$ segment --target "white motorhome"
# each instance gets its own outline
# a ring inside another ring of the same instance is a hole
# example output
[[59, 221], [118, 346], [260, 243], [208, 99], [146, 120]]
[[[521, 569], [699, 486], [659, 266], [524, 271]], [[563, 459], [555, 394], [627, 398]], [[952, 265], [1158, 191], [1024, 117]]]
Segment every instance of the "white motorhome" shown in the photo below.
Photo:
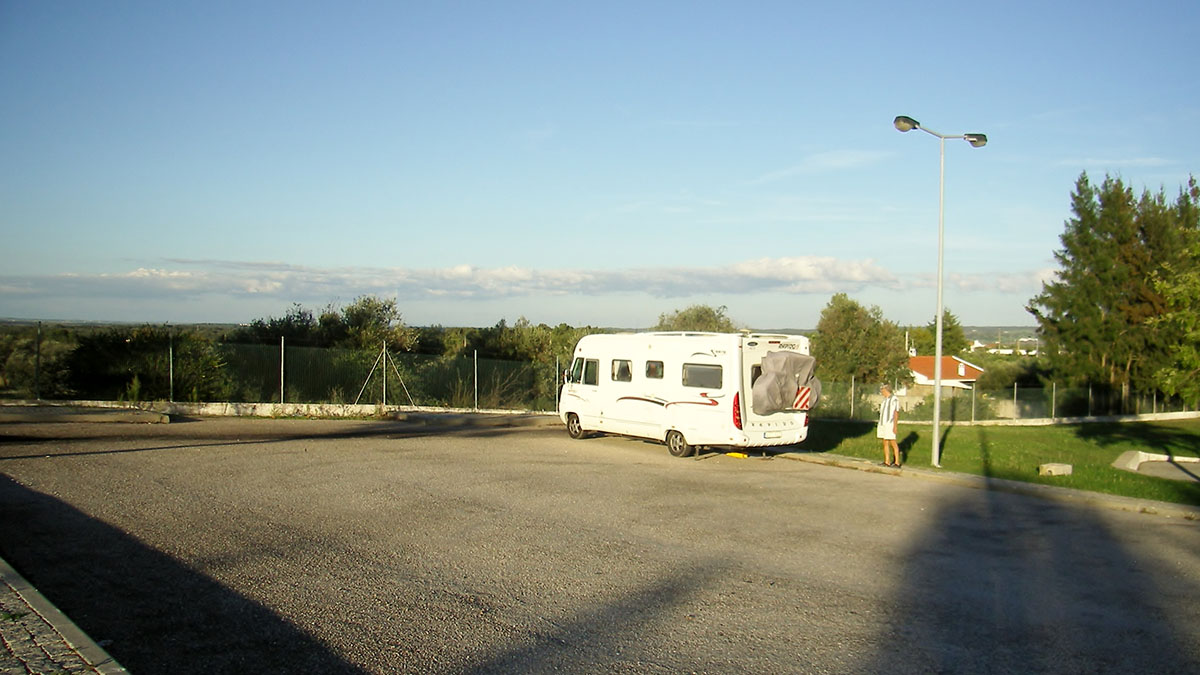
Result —
[[612, 433], [664, 441], [673, 456], [688, 457], [696, 446], [755, 447], [798, 444], [808, 436], [808, 411], [818, 399], [821, 385], [811, 373], [815, 363], [809, 353], [809, 341], [805, 336], [745, 333], [656, 332], [586, 335], [578, 343], [560, 395], [558, 411], [571, 437], [580, 438], [591, 432]]

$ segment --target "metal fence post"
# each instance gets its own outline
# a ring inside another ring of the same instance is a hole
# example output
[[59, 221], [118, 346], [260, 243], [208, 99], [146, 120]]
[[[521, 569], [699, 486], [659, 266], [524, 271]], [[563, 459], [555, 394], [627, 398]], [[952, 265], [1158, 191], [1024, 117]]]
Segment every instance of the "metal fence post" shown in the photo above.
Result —
[[173, 331], [172, 333], [168, 327], [169, 335], [169, 350], [168, 354], [169, 366], [169, 402], [174, 402], [174, 375], [173, 340]]
[[850, 385], [850, 394], [849, 419], [854, 420], [855, 387], [855, 379], [852, 374]]
[[976, 387], [974, 384], [972, 387], [971, 416], [971, 420], [973, 424], [976, 420]]
[[1020, 419], [1018, 401], [1018, 385], [1015, 381], [1013, 387], [1014, 389], [1014, 394], [1013, 398], [1014, 404], [1014, 419]]
[[1051, 418], [1056, 417], [1056, 382], [1052, 382], [1052, 388], [1051, 411]]
[[285, 338], [281, 334], [280, 341], [280, 374], [279, 378], [280, 384], [280, 403], [284, 404], [284, 390], [285, 344]]
[[37, 327], [35, 345], [35, 362], [34, 385], [34, 394], [35, 400], [41, 401], [40, 388], [40, 349], [42, 337], [42, 322], [38, 320]]
[[474, 409], [478, 410], [479, 407], [478, 402], [479, 385], [478, 374], [478, 352], [476, 348], [473, 352], [474, 387]]

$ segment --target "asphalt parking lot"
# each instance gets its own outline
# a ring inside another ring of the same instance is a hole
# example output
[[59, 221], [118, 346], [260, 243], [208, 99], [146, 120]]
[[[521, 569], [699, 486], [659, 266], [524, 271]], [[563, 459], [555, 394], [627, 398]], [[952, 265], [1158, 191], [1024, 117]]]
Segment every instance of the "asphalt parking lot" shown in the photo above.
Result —
[[615, 437], [571, 441], [559, 428], [438, 428], [399, 422], [222, 419], [162, 424], [7, 424], [0, 431], [0, 554], [132, 673], [457, 672], [1200, 672], [1200, 530], [1197, 522], [1051, 501], [1023, 495], [765, 456], [672, 459], [661, 446]]

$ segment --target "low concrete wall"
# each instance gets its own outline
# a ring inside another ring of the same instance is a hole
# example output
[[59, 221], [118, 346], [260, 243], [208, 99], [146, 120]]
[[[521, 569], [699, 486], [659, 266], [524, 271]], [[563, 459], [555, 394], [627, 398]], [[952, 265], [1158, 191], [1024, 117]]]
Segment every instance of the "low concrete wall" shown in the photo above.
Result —
[[177, 416], [212, 417], [233, 416], [279, 418], [293, 417], [304, 418], [383, 418], [400, 419], [415, 414], [465, 414], [495, 416], [539, 416], [554, 417], [556, 413], [541, 411], [485, 409], [463, 409], [442, 407], [282, 403], [242, 403], [216, 402], [210, 403], [89, 401], [85, 400], [65, 401], [45, 401], [24, 400], [20, 401], [2, 401], [0, 405], [50, 409], [70, 409], [137, 410]]
[[[500, 416], [535, 416], [556, 417], [556, 413], [548, 411], [450, 408], [446, 407], [279, 403], [192, 403], [170, 402], [56, 401], [0, 401], [0, 406], [51, 407], [67, 407], [150, 411], [168, 415], [207, 417], [236, 416], [277, 418], [282, 417], [321, 418], [379, 418], [402, 419], [415, 414], [440, 414]], [[1200, 419], [1200, 411], [1088, 417], [1069, 417], [964, 421], [942, 420], [942, 426], [1049, 426], [1063, 424], [1108, 423]], [[905, 420], [902, 415], [899, 423], [910, 426], [930, 425], [930, 420]], [[813, 419], [822, 419], [818, 413]]]

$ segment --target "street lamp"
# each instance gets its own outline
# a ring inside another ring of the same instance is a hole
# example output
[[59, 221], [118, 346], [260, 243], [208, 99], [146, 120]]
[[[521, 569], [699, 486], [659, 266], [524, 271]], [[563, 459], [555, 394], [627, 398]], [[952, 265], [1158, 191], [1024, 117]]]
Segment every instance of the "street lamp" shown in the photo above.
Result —
[[914, 119], [907, 116], [897, 116], [894, 121], [895, 128], [901, 132], [907, 132], [915, 129], [923, 131], [938, 138], [940, 145], [939, 213], [938, 234], [937, 275], [936, 281], [937, 294], [934, 378], [933, 432], [931, 462], [933, 466], [940, 467], [940, 453], [939, 449], [943, 338], [943, 272], [945, 144], [946, 139], [964, 139], [973, 147], [983, 147], [987, 142], [986, 134], [979, 133], [970, 133], [954, 135], [945, 135], [922, 126]]

